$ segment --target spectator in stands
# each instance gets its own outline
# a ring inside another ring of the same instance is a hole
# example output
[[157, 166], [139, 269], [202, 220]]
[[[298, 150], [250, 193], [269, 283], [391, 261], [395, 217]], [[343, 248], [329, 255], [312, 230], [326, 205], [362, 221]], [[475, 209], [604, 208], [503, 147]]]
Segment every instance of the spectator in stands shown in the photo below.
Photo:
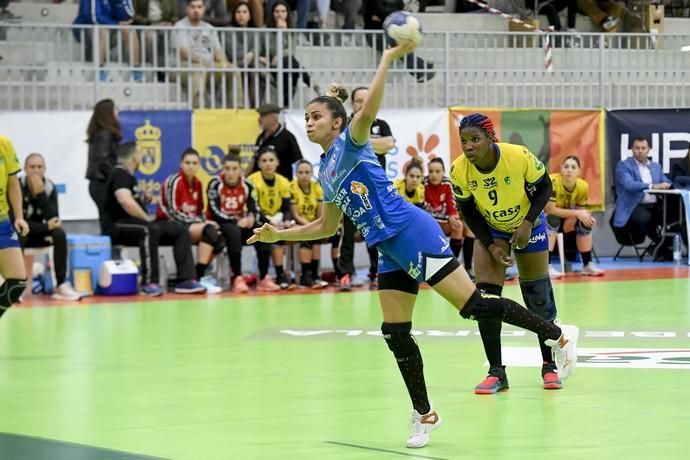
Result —
[[[144, 41], [145, 54], [150, 62], [155, 63], [159, 66], [163, 66], [167, 65], [165, 53], [165, 39], [166, 31], [159, 29], [170, 27], [179, 20], [177, 0], [134, 0], [134, 14], [133, 25], [148, 25], [156, 27], [158, 30], [148, 30], [143, 33]], [[157, 63], [154, 59], [154, 52], [157, 58]]]
[[15, 24], [20, 23], [22, 19], [22, 15], [17, 15], [11, 12], [8, 8], [9, 0], [0, 0], [0, 23], [4, 22], [6, 23]]
[[234, 66], [227, 60], [217, 33], [210, 24], [202, 20], [205, 12], [205, 6], [202, 0], [187, 0], [186, 11], [186, 17], [175, 23], [176, 31], [173, 36], [173, 41], [178, 65], [183, 68], [191, 68], [192, 70], [179, 73], [175, 78], [180, 78], [183, 86], [191, 88], [193, 107], [202, 107], [209, 76], [213, 85], [218, 86], [218, 93], [223, 93], [223, 87], [227, 98], [227, 107], [243, 107], [243, 97], [242, 84], [239, 72], [230, 71]]
[[[580, 178], [580, 159], [575, 155], [569, 155], [564, 159], [560, 173], [550, 174], [553, 188], [551, 197], [544, 210], [547, 215], [546, 221], [549, 251], [553, 251], [558, 233], [576, 233], [576, 244], [582, 258], [583, 265], [582, 274], [589, 276], [604, 276], [604, 271], [598, 268], [592, 260], [592, 230], [597, 221], [586, 209], [589, 197], [589, 188], [587, 182]], [[565, 275], [555, 269], [549, 263], [549, 274], [552, 279], [560, 278]]]
[[[323, 207], [323, 191], [318, 181], [313, 178], [313, 168], [310, 162], [306, 160], [300, 160], [297, 164], [296, 172], [298, 176], [290, 183], [291, 201], [291, 211], [296, 225], [306, 225], [314, 221], [321, 216]], [[303, 288], [320, 289], [329, 285], [319, 278], [319, 264], [321, 256], [321, 241], [309, 241], [299, 242], [299, 261], [301, 265], [301, 274], [299, 284]], [[323, 242], [331, 242], [337, 248], [339, 238], [337, 234]]]
[[89, 193], [98, 210], [101, 229], [103, 231], [102, 209], [105, 197], [106, 182], [110, 173], [117, 163], [117, 148], [122, 136], [121, 128], [114, 102], [110, 99], [105, 99], [96, 103], [87, 129], [88, 158], [85, 178], [89, 180]]
[[[269, 223], [279, 228], [288, 228], [294, 224], [290, 209], [290, 181], [276, 171], [280, 162], [275, 150], [271, 149], [260, 150], [256, 160], [260, 170], [253, 173], [246, 178], [254, 188], [259, 210], [259, 215], [257, 219], [257, 227], [265, 223]], [[283, 244], [279, 242], [271, 245], [271, 253], [276, 275], [276, 282], [272, 281], [268, 275], [268, 260], [259, 259], [259, 282], [257, 286], [258, 291], [274, 291], [280, 289], [292, 289], [296, 287], [284, 272], [283, 261], [285, 252]]]
[[[369, 30], [382, 30], [384, 21], [387, 16], [394, 11], [403, 10], [405, 5], [403, 0], [368, 0], [364, 2], [363, 16], [364, 18], [364, 29]], [[436, 75], [432, 72], [434, 66], [432, 62], [427, 62], [413, 53], [409, 53], [404, 57], [406, 66], [410, 74], [420, 83], [430, 80]], [[380, 34], [367, 34], [366, 39], [368, 44], [380, 52], [384, 51], [384, 35]]]
[[428, 174], [424, 181], [424, 209], [432, 215], [443, 231], [445, 235], [450, 237], [450, 248], [455, 257], [459, 257], [460, 251], [463, 250], [465, 268], [469, 272], [472, 267], [473, 244], [474, 239], [468, 227], [463, 224], [456, 206], [450, 181], [445, 175], [445, 166], [442, 158], [434, 158], [427, 164]]
[[[296, 36], [292, 33], [282, 33], [282, 63], [278, 61], [278, 32], [273, 32], [262, 38], [262, 46], [261, 57], [266, 58], [268, 66], [272, 68], [283, 67], [282, 77], [279, 72], [271, 72], [274, 82], [277, 86], [277, 79], [282, 78], [283, 89], [282, 94], [282, 103], [284, 107], [290, 106], [296, 87], [301, 78], [305, 85], [311, 88], [319, 95], [319, 85], [313, 85], [310, 74], [303, 70], [299, 62], [294, 56], [294, 48], [296, 44]], [[272, 7], [266, 21], [266, 29], [289, 29], [294, 27], [294, 23], [291, 18], [289, 6], [284, 0], [277, 0]]]
[[[343, 219], [343, 228], [338, 271], [339, 271], [339, 287], [341, 291], [349, 291], [352, 287], [360, 284], [359, 280], [352, 278], [355, 272], [354, 261], [354, 250], [356, 241], [362, 241], [361, 235], [359, 235], [353, 223], [348, 219]], [[384, 170], [386, 170], [386, 153], [395, 147], [395, 141], [389, 125], [385, 120], [377, 118], [371, 124], [369, 140], [379, 162]], [[351, 118], [362, 109], [369, 93], [368, 88], [364, 87], [357, 87], [349, 94], [352, 108]], [[378, 253], [377, 249], [366, 246], [370, 262], [368, 277], [370, 281], [369, 288], [374, 291], [377, 287]]]
[[[228, 10], [233, 12], [236, 11], [238, 5], [244, 3], [248, 5], [250, 11], [250, 15], [253, 25], [252, 27], [263, 27], [264, 23], [264, 4], [263, 0], [227, 0], [227, 4]], [[231, 21], [235, 19], [234, 14], [231, 14]]]
[[225, 33], [225, 49], [228, 59], [240, 68], [254, 70], [250, 72], [246, 71], [242, 72], [243, 87], [247, 89], [249, 97], [249, 107], [255, 107], [259, 104], [255, 103], [260, 99], [264, 92], [266, 76], [257, 70], [266, 66], [266, 59], [261, 57], [259, 52], [261, 36], [256, 28], [253, 18], [253, 14], [248, 1], [240, 0], [231, 11], [231, 27], [245, 30], [239, 31], [229, 31]]
[[[223, 164], [223, 172], [209, 182], [207, 189], [208, 206], [207, 211], [207, 218], [219, 224], [220, 230], [226, 241], [230, 269], [232, 273], [230, 282], [233, 293], [247, 293], [249, 289], [242, 275], [242, 259], [241, 255], [242, 247], [253, 234], [252, 229], [255, 228], [256, 218], [259, 214], [256, 197], [253, 186], [242, 177], [242, 173], [240, 157], [236, 154], [229, 154], [224, 157]], [[268, 269], [271, 248], [269, 244], [260, 243], [256, 248], [258, 259], [265, 278]], [[279, 290], [279, 286], [275, 285], [275, 290]]]
[[67, 248], [66, 235], [59, 217], [57, 190], [54, 183], [45, 176], [46, 168], [44, 159], [40, 153], [31, 153], [26, 157], [24, 169], [26, 175], [20, 179], [23, 198], [23, 213], [29, 227], [29, 233], [22, 238], [22, 247], [27, 248], [53, 246], [53, 256], [54, 268], [57, 285], [53, 298], [59, 300], [80, 300], [82, 296], [74, 290], [70, 283], [66, 280], [67, 258]]
[[[228, 13], [228, 6], [225, 0], [202, 0], [205, 8], [205, 11], [202, 19], [206, 22], [216, 27], [225, 27], [230, 25], [231, 16]], [[178, 11], [186, 11], [187, 0], [177, 0]]]
[[567, 8], [567, 28], [568, 32], [576, 32], [577, 0], [554, 0], [540, 3], [535, 0], [526, 0], [525, 5], [529, 9], [534, 11], [536, 3], [540, 5], [538, 14], [542, 14], [546, 15], [550, 25], [557, 31], [562, 31], [563, 29], [559, 14], [562, 10]]
[[342, 29], [356, 29], [356, 20], [362, 6], [362, 0], [331, 0], [331, 9], [344, 15], [344, 21]]
[[690, 147], [689, 145], [687, 155], [683, 158], [677, 159], [673, 162], [670, 175], [670, 178], [676, 188], [685, 189], [690, 189]]
[[597, 26], [601, 27], [604, 32], [616, 32], [619, 24], [624, 14], [624, 5], [619, 2], [607, 0], [577, 0], [577, 5], [580, 11], [589, 16], [593, 23]]
[[[24, 219], [21, 192], [21, 185], [16, 175], [22, 170], [15, 151], [10, 139], [0, 134], [0, 192], [0, 274], [3, 280], [0, 286], [0, 317], [2, 317], [13, 304], [18, 302], [26, 286], [26, 271], [19, 241], [19, 237], [25, 237], [29, 231], [29, 226]], [[12, 209], [12, 216], [9, 215]]]
[[424, 172], [422, 164], [415, 160], [412, 160], [404, 169], [404, 177], [396, 180], [394, 184], [400, 195], [407, 201], [414, 205], [423, 209], [425, 200], [424, 195], [425, 189], [423, 183]]
[[[125, 26], [133, 24], [134, 10], [131, 0], [80, 0], [77, 16], [73, 23], [83, 25], [115, 25]], [[139, 67], [141, 63], [140, 52], [140, 47], [138, 35], [134, 29], [123, 28], [118, 30], [110, 29], [99, 29], [99, 38], [98, 61], [101, 67], [105, 65], [110, 48], [118, 42], [118, 34], [121, 34], [122, 42], [129, 55], [132, 66]], [[80, 42], [82, 37], [86, 36], [87, 56], [91, 54], [89, 50], [93, 43], [93, 38], [87, 29], [74, 29], [75, 38]], [[100, 81], [111, 81], [109, 72], [103, 68], [100, 69], [98, 77]], [[131, 76], [134, 81], [143, 81], [143, 73], [139, 70], [133, 70]]]
[[161, 189], [161, 198], [158, 204], [156, 217], [158, 221], [170, 222], [178, 224], [188, 229], [192, 244], [198, 244], [197, 254], [196, 277], [205, 288], [209, 294], [216, 294], [222, 291], [213, 278], [205, 276], [205, 272], [215, 256], [221, 253], [225, 246], [225, 241], [219, 229], [218, 223], [214, 221], [206, 221], [204, 211], [204, 201], [201, 181], [196, 177], [200, 166], [200, 157], [197, 151], [190, 147], [183, 152], [180, 159], [180, 170], [164, 179]]
[[150, 296], [159, 296], [164, 293], [159, 284], [159, 244], [172, 244], [179, 282], [175, 285], [175, 292], [184, 294], [203, 293], [207, 290], [194, 279], [194, 265], [190, 235], [185, 227], [177, 223], [164, 221], [152, 222], [144, 207], [150, 202], [151, 196], [141, 192], [134, 174], [141, 158], [135, 143], [129, 142], [118, 147], [118, 165], [113, 169], [108, 178], [103, 206], [104, 214], [105, 234], [110, 235], [113, 245], [139, 246], [140, 254], [142, 282], [141, 293]]
[[303, 158], [295, 136], [280, 123], [279, 115], [282, 110], [277, 105], [268, 103], [261, 106], [257, 111], [259, 114], [259, 124], [261, 131], [255, 143], [257, 147], [257, 154], [254, 161], [253, 172], [260, 170], [258, 160], [260, 153], [266, 150], [273, 150], [277, 157], [279, 163], [276, 171], [290, 182], [293, 177], [293, 164]]
[[661, 241], [659, 227], [662, 223], [662, 209], [658, 197], [645, 191], [653, 189], [663, 190], [669, 189], [671, 184], [668, 178], [664, 175], [660, 164], [649, 160], [649, 142], [644, 136], [637, 136], [633, 142], [632, 152], [633, 156], [617, 163], [615, 171], [616, 201], [616, 207], [614, 212], [613, 225], [619, 228], [630, 226], [641, 230], [657, 246]]

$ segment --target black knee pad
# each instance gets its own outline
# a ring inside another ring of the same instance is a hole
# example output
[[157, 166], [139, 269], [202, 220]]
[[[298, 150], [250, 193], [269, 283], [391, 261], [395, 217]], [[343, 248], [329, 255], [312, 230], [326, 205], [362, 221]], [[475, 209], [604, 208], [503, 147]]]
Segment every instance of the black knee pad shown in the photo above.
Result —
[[557, 313], [556, 306], [552, 287], [550, 277], [548, 275], [536, 280], [520, 280], [520, 286], [525, 304], [528, 309], [543, 318], [550, 321], [555, 320]]
[[208, 244], [213, 247], [213, 253], [218, 254], [222, 251], [225, 246], [225, 239], [217, 227], [211, 224], [206, 224], [202, 230], [201, 241]]
[[4, 280], [6, 281], [0, 286], [0, 308], [6, 308], [18, 302], [26, 286], [26, 280], [18, 279], [10, 279], [12, 278]]
[[488, 294], [500, 297], [502, 294], [503, 286], [493, 284], [489, 283], [477, 283], [476, 287], [481, 293]]
[[382, 334], [389, 348], [393, 353], [397, 361], [404, 361], [419, 354], [419, 349], [415, 340], [411, 333], [412, 322], [398, 323], [389, 323], [383, 322], [381, 328]]
[[475, 290], [459, 313], [463, 318], [473, 320], [501, 320], [503, 316], [503, 309], [502, 298], [495, 295], [482, 293], [478, 290]]
[[548, 214], [546, 220], [547, 226], [552, 230], [557, 232], [560, 228], [561, 227], [562, 219], [557, 216]]
[[416, 280], [412, 278], [403, 270], [397, 270], [395, 271], [382, 273], [378, 275], [378, 290], [395, 290], [417, 295], [419, 288], [419, 284]]

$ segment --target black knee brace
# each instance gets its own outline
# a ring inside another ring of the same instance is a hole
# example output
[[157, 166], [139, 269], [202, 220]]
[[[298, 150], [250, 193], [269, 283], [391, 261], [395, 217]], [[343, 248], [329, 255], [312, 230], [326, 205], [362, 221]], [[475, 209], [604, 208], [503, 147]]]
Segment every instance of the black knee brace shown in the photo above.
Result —
[[503, 317], [503, 311], [502, 298], [495, 295], [482, 293], [476, 289], [460, 311], [460, 314], [463, 318], [473, 320], [501, 320]]
[[18, 279], [10, 279], [12, 278], [4, 280], [6, 281], [0, 286], [0, 308], [6, 309], [13, 304], [18, 302], [26, 286], [26, 280]]
[[481, 293], [488, 294], [501, 297], [502, 293], [503, 286], [493, 284], [489, 283], [477, 283], [476, 287]]
[[217, 227], [211, 224], [206, 224], [202, 230], [201, 241], [212, 246], [213, 250], [213, 254], [218, 254], [222, 251], [225, 246], [225, 239]]
[[381, 328], [382, 334], [389, 348], [393, 353], [397, 361], [405, 361], [411, 357], [419, 355], [419, 349], [415, 340], [411, 333], [412, 322], [398, 323], [389, 323], [383, 322]]
[[549, 275], [536, 280], [524, 280], [520, 279], [520, 286], [522, 293], [523, 299], [527, 308], [534, 313], [547, 320], [551, 321], [556, 318], [557, 313], [553, 291]]

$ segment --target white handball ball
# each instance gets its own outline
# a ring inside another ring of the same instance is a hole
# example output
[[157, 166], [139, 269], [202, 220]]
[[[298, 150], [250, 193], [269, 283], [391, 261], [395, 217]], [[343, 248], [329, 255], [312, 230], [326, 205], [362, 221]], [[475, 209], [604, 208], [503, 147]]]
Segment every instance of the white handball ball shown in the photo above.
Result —
[[387, 16], [384, 21], [383, 27], [388, 38], [396, 44], [401, 40], [409, 40], [417, 44], [421, 43], [422, 37], [422, 30], [421, 25], [418, 19], [408, 12], [404, 11], [395, 11]]

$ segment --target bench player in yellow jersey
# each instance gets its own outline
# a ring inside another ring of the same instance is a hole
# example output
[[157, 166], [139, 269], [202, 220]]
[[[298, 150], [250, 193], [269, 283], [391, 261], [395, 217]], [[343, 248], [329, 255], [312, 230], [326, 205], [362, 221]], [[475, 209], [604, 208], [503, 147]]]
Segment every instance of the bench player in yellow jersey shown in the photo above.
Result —
[[424, 177], [422, 164], [417, 161], [413, 160], [407, 166], [404, 170], [404, 177], [396, 180], [394, 184], [400, 195], [407, 201], [418, 207], [424, 209], [425, 193], [425, 189], [423, 183], [423, 177]]
[[[563, 161], [560, 173], [555, 173], [550, 175], [553, 186], [552, 196], [545, 209], [547, 216], [547, 230], [549, 246], [549, 251], [552, 251], [555, 245], [558, 232], [569, 233], [576, 232], [576, 245], [582, 259], [583, 265], [582, 274], [589, 276], [604, 276], [604, 271], [598, 268], [592, 260], [592, 230], [596, 221], [589, 211], [585, 210], [589, 197], [589, 188], [587, 182], [580, 178], [580, 159], [574, 155], [569, 155]], [[556, 270], [549, 264], [549, 272], [552, 279], [562, 278], [565, 274]]]
[[[543, 163], [524, 146], [498, 142], [491, 120], [482, 114], [474, 113], [462, 119], [459, 130], [463, 155], [454, 161], [450, 169], [450, 177], [455, 197], [466, 222], [476, 237], [474, 256], [477, 287], [483, 293], [501, 296], [506, 268], [512, 265], [511, 246], [515, 254], [523, 299], [527, 308], [548, 321], [556, 320], [557, 311], [548, 270], [548, 244], [543, 210], [551, 195], [552, 185]], [[501, 355], [501, 322], [493, 320], [479, 320], [478, 325], [490, 367], [488, 375], [475, 389], [476, 394], [491, 394], [508, 389], [508, 381]], [[543, 360], [542, 371], [544, 389], [558, 389], [562, 386], [550, 349], [544, 342], [545, 337], [538, 337]]]
[[[21, 185], [16, 175], [22, 170], [10, 139], [0, 134], [0, 274], [4, 280], [0, 287], [0, 318], [14, 303], [18, 302], [26, 286], [26, 272], [18, 234], [25, 237], [29, 231], [29, 227], [23, 216]], [[14, 226], [10, 218], [10, 206], [14, 215]]]

